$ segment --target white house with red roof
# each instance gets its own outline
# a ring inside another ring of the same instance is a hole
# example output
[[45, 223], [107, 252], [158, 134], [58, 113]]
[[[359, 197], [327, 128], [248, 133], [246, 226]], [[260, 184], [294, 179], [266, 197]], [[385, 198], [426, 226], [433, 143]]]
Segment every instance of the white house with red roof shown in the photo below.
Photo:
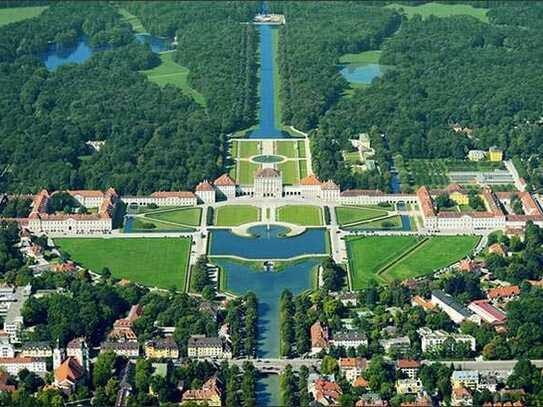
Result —
[[227, 199], [232, 199], [236, 197], [237, 193], [237, 189], [236, 182], [226, 173], [216, 179], [213, 183], [218, 194], [221, 195]]
[[197, 185], [195, 191], [196, 191], [196, 195], [199, 201], [205, 204], [211, 204], [216, 202], [216, 192], [213, 186], [209, 182], [208, 180], [204, 180]]

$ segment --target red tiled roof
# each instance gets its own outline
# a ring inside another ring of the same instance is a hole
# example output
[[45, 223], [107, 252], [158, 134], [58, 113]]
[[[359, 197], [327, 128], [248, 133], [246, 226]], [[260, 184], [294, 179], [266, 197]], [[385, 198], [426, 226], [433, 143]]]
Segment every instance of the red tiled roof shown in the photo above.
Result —
[[421, 364], [420, 361], [411, 359], [399, 359], [397, 365], [399, 369], [411, 369], [420, 368]]
[[300, 181], [300, 185], [313, 185], [315, 186], [320, 185], [323, 183], [314, 175], [307, 175], [307, 176], [301, 179]]
[[344, 369], [353, 368], [365, 369], [367, 365], [367, 360], [363, 358], [340, 358], [339, 360], [339, 364], [340, 368]]
[[435, 217], [435, 211], [433, 206], [433, 202], [427, 188], [425, 186], [421, 186], [416, 192], [419, 202], [422, 211], [425, 217]]
[[222, 175], [214, 181], [214, 184], [218, 186], [235, 186], [236, 184], [234, 180], [226, 173]]
[[212, 185], [206, 180], [205, 180], [201, 182], [196, 186], [196, 191], [199, 192], [210, 191], [214, 191], [214, 189]]
[[331, 180], [329, 180], [322, 184], [321, 189], [326, 190], [338, 190], [340, 189], [338, 185], [334, 182]]
[[311, 326], [310, 331], [312, 347], [321, 347], [323, 348], [328, 346], [329, 336], [329, 332], [327, 327], [322, 325], [319, 320], [317, 321]]
[[72, 383], [76, 383], [84, 374], [84, 370], [83, 368], [76, 359], [72, 357], [68, 357], [54, 372], [55, 380], [57, 383], [61, 383], [64, 381], [68, 381]]
[[485, 312], [489, 314], [494, 318], [496, 319], [496, 321], [501, 323], [505, 321], [506, 321], [507, 317], [503, 312], [491, 305], [488, 301], [484, 300], [476, 300], [469, 304], [479, 308]]
[[487, 291], [487, 297], [491, 299], [495, 299], [504, 297], [508, 297], [518, 295], [520, 294], [520, 290], [519, 286], [513, 285], [514, 286], [504, 287], [494, 288]]

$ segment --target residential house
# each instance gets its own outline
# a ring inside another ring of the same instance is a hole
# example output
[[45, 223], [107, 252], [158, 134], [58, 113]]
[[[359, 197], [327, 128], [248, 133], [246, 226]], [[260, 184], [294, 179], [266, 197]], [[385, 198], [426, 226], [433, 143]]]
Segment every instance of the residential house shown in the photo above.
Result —
[[423, 308], [424, 310], [428, 311], [434, 308], [434, 304], [430, 301], [425, 300], [424, 298], [418, 295], [412, 297], [411, 304], [413, 306], [419, 306]]
[[47, 358], [53, 356], [53, 350], [50, 343], [46, 341], [42, 341], [40, 342], [27, 342], [22, 345], [21, 356], [26, 357], [36, 357]]
[[395, 351], [402, 352], [408, 351], [411, 347], [411, 342], [408, 336], [399, 337], [387, 339], [383, 339], [379, 340], [379, 344], [384, 348], [385, 352]]
[[348, 307], [354, 307], [358, 305], [358, 294], [355, 292], [349, 291], [347, 292], [342, 292], [338, 293], [337, 298], [342, 304], [343, 306]]
[[329, 331], [328, 327], [322, 325], [320, 321], [317, 321], [311, 326], [310, 330], [311, 344], [312, 346], [311, 353], [314, 354], [318, 353], [324, 349], [328, 349], [330, 338]]
[[13, 300], [9, 302], [9, 306], [5, 318], [4, 317], [3, 329], [10, 337], [10, 343], [21, 343], [21, 331], [23, 327], [23, 318], [21, 312], [24, 304], [31, 294], [31, 286], [28, 285], [23, 287], [17, 287], [14, 292]]
[[451, 380], [451, 384], [453, 388], [455, 387], [462, 386], [473, 390], [477, 389], [479, 382], [479, 372], [471, 370], [456, 370], [452, 373]]
[[358, 400], [355, 404], [355, 407], [389, 407], [389, 404], [387, 400], [376, 399], [370, 400], [360, 399], [362, 400]]
[[488, 249], [488, 253], [491, 254], [496, 254], [502, 257], [506, 257], [507, 255], [507, 250], [504, 245], [503, 245], [500, 243], [495, 243], [491, 245], [490, 245]]
[[417, 360], [409, 359], [400, 359], [397, 363], [397, 367], [401, 372], [404, 376], [412, 380], [417, 378], [418, 372], [421, 366], [421, 362]]
[[501, 287], [489, 289], [486, 293], [487, 297], [490, 301], [494, 303], [499, 302], [507, 302], [516, 297], [520, 294], [520, 287], [516, 285]]
[[0, 372], [0, 393], [12, 393], [16, 390], [16, 386], [13, 384], [9, 384], [10, 378], [9, 374], [5, 372]]
[[368, 340], [366, 335], [355, 330], [346, 330], [334, 334], [331, 342], [334, 346], [338, 347], [351, 348], [357, 348], [360, 346], [368, 346]]
[[46, 361], [42, 358], [20, 357], [9, 357], [5, 358], [0, 358], [0, 368], [9, 374], [14, 376], [18, 374], [21, 370], [25, 369], [31, 372], [38, 374], [44, 374], [47, 372], [46, 365]]
[[457, 324], [459, 324], [466, 320], [468, 320], [480, 324], [480, 317], [470, 310], [461, 304], [460, 304], [450, 295], [441, 290], [433, 290], [432, 293], [431, 302], [438, 307], [443, 311]]
[[182, 396], [182, 404], [187, 403], [205, 404], [210, 407], [219, 407], [222, 405], [221, 402], [222, 395], [217, 377], [212, 377], [206, 381], [200, 389], [196, 389], [190, 390], [185, 391]]
[[397, 379], [395, 387], [397, 393], [402, 395], [405, 394], [418, 394], [423, 391], [423, 387], [422, 383], [420, 379], [413, 379], [410, 378], [406, 379]]
[[232, 353], [228, 344], [223, 338], [217, 337], [207, 337], [204, 335], [192, 335], [188, 341], [188, 356], [193, 358], [206, 359], [210, 358], [213, 359], [232, 359]]
[[13, 358], [15, 355], [15, 350], [14, 346], [10, 341], [10, 336], [6, 334], [6, 333], [2, 331], [0, 337], [0, 357], [3, 358]]
[[469, 407], [473, 405], [473, 398], [470, 390], [460, 384], [459, 386], [453, 387], [451, 397], [451, 407]]
[[113, 351], [116, 355], [123, 356], [127, 358], [137, 358], [140, 354], [140, 350], [139, 343], [134, 341], [117, 342], [111, 341], [106, 341], [101, 343], [100, 350], [101, 353], [109, 351]]
[[359, 377], [361, 376], [363, 372], [367, 367], [367, 360], [363, 358], [340, 358], [338, 363], [340, 372], [345, 376], [346, 380], [352, 383]]
[[145, 343], [145, 354], [147, 358], [156, 359], [164, 358], [171, 359], [179, 359], [179, 350], [177, 345], [175, 341], [170, 337], [166, 338], [162, 338], [150, 340]]
[[426, 327], [421, 327], [417, 331], [421, 339], [421, 348], [423, 352], [435, 350], [435, 349], [443, 344], [447, 339], [451, 339], [458, 343], [466, 343], [473, 352], [476, 348], [476, 341], [474, 337], [470, 335], [451, 333], [441, 330], [433, 331]]
[[339, 399], [343, 393], [341, 387], [337, 383], [323, 379], [318, 379], [313, 383], [312, 393], [314, 400], [318, 403], [323, 406], [334, 406], [338, 404]]

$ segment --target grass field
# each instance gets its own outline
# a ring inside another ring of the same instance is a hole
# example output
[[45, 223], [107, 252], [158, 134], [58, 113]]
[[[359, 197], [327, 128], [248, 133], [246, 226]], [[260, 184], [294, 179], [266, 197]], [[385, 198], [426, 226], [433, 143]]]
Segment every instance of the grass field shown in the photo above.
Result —
[[425, 18], [429, 17], [431, 15], [438, 17], [448, 17], [458, 15], [468, 15], [476, 18], [484, 22], [488, 22], [487, 13], [488, 9], [480, 8], [475, 8], [471, 5], [455, 4], [427, 3], [419, 6], [409, 6], [401, 4], [392, 4], [385, 6], [388, 8], [393, 8], [397, 10], [402, 8], [409, 19], [418, 14]]
[[377, 274], [380, 269], [410, 248], [417, 244], [418, 240], [415, 236], [391, 236], [377, 237], [373, 236], [371, 237], [352, 238], [347, 241], [347, 245], [350, 263], [350, 270], [352, 278], [353, 288], [358, 289], [366, 287], [371, 280], [383, 281], [382, 277]]
[[260, 220], [260, 210], [256, 207], [249, 205], [229, 205], [227, 206], [221, 206], [215, 210], [215, 220], [214, 224], [217, 226], [236, 226]]
[[149, 80], [161, 86], [171, 84], [179, 88], [188, 96], [192, 97], [195, 101], [201, 105], [205, 105], [205, 100], [202, 94], [190, 87], [188, 81], [189, 69], [180, 65], [173, 61], [174, 52], [160, 53], [161, 64], [154, 68], [153, 69], [141, 71], [143, 73], [147, 76]]
[[413, 236], [374, 236], [370, 237], [352, 238], [347, 241], [351, 274], [353, 282], [353, 288], [364, 288], [372, 278], [379, 282], [387, 282], [395, 279], [403, 280], [431, 273], [435, 270], [449, 265], [463, 258], [471, 252], [477, 243], [479, 238], [475, 236], [441, 236], [433, 237], [422, 240]]
[[401, 229], [402, 225], [401, 215], [395, 215], [389, 217], [378, 220], [371, 221], [358, 224], [356, 224], [351, 228], [347, 228], [350, 229], [356, 230], [381, 229]]
[[321, 209], [317, 206], [305, 205], [288, 205], [277, 208], [277, 220], [304, 226], [319, 226], [323, 224], [322, 213]]
[[131, 25], [134, 32], [139, 33], [145, 33], [146, 31], [143, 25], [137, 16], [134, 15], [129, 12], [125, 9], [121, 7], [121, 8], [118, 9], [119, 14], [124, 18], [122, 19]]
[[147, 214], [145, 217], [149, 219], [155, 220], [181, 225], [194, 226], [198, 226], [200, 222], [201, 214], [201, 208], [184, 208], [174, 210], [160, 211], [152, 213]]
[[[131, 232], [149, 232], [160, 231], [164, 232], [169, 231], [195, 231], [194, 227], [163, 222], [145, 217], [135, 217], [132, 221], [131, 228]], [[149, 224], [155, 225], [153, 228], [149, 228]]]
[[365, 51], [360, 53], [354, 54], [345, 54], [341, 56], [339, 61], [341, 64], [368, 63], [377, 64], [379, 61], [382, 51], [378, 50], [373, 50], [371, 51]]
[[93, 271], [100, 273], [104, 267], [108, 267], [114, 277], [127, 279], [134, 282], [149, 286], [155, 286], [166, 289], [173, 287], [182, 290], [184, 287], [191, 245], [191, 239], [185, 238], [141, 238], [97, 239], [76, 238], [72, 239], [55, 239], [55, 243], [76, 262]]
[[299, 158], [304, 158], [308, 157], [306, 155], [305, 141], [297, 141], [298, 145], [298, 154]]
[[377, 209], [373, 209], [358, 207], [337, 207], [335, 209], [338, 222], [341, 226], [348, 224], [352, 224], [385, 216], [389, 213], [384, 210]]
[[255, 155], [259, 155], [261, 150], [260, 149], [260, 144], [262, 143], [255, 141], [237, 141], [238, 145], [239, 155], [240, 158], [248, 158]]
[[299, 170], [299, 166], [297, 160], [293, 160], [289, 161], [286, 161], [277, 165], [278, 169], [281, 171], [284, 184], [291, 185], [298, 184], [300, 180]]
[[307, 160], [298, 160], [299, 171], [300, 179], [302, 179], [308, 175], [307, 166]]
[[257, 164], [247, 161], [239, 161], [237, 165], [239, 169], [239, 176], [235, 177], [241, 185], [250, 185], [254, 183], [254, 176], [256, 172], [261, 166]]
[[383, 276], [388, 280], [397, 279], [401, 280], [430, 273], [436, 269], [441, 268], [453, 263], [466, 256], [476, 245], [479, 239], [477, 236], [438, 236], [430, 239], [384, 272]]
[[285, 140], [275, 141], [275, 152], [276, 154], [284, 156], [288, 158], [297, 158], [298, 154], [296, 150], [297, 141]]
[[49, 6], [37, 6], [33, 7], [22, 7], [4, 8], [0, 9], [0, 26], [3, 26], [12, 23], [35, 17], [41, 14]]

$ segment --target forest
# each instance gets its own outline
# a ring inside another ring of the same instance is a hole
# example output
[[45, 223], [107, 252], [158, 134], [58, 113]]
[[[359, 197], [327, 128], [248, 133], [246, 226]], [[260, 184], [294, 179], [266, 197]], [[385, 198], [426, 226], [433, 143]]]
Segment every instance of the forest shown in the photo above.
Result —
[[[41, 50], [39, 46], [29, 46], [28, 54], [17, 56], [21, 48], [15, 40], [25, 44], [24, 33], [30, 23], [24, 21], [3, 27], [2, 39], [8, 38], [14, 43], [5, 48], [0, 57], [6, 62], [0, 64], [0, 85], [3, 91], [0, 96], [0, 189], [15, 192], [35, 192], [43, 188], [56, 189], [105, 188], [112, 186], [122, 193], [148, 193], [158, 190], [182, 190], [194, 187], [201, 179], [218, 175], [222, 165], [219, 139], [221, 131], [212, 121], [206, 111], [173, 87], [162, 88], [149, 82], [139, 70], [152, 68], [160, 62], [158, 56], [145, 47], [134, 42], [108, 51], [97, 52], [86, 64], [64, 66], [54, 72], [48, 72], [40, 61], [31, 55]], [[36, 38], [54, 38], [66, 28], [63, 24], [81, 25], [81, 9], [68, 3], [60, 3], [52, 6], [31, 24], [39, 31], [42, 23], [48, 25], [51, 33]], [[106, 144], [99, 153], [94, 153], [85, 143], [90, 140], [105, 140]], [[105, 2], [95, 6], [104, 15], [117, 14]], [[52, 24], [52, 20], [64, 23]]]
[[281, 77], [281, 96], [283, 115], [283, 120], [297, 128], [304, 130], [315, 128], [320, 118], [340, 97], [347, 84], [340, 74], [336, 66], [341, 55], [347, 53], [356, 53], [367, 50], [379, 48], [384, 38], [395, 32], [400, 23], [400, 16], [392, 10], [375, 7], [369, 7], [359, 2], [270, 2], [270, 11], [285, 14], [287, 22], [280, 30], [279, 39], [279, 69]]
[[205, 96], [209, 113], [219, 128], [226, 133], [249, 127], [256, 122], [257, 94], [257, 63], [256, 53], [259, 45], [257, 32], [252, 24], [240, 24], [251, 20], [258, 10], [260, 2], [254, 1], [250, 2], [224, 1], [214, 2], [212, 8], [207, 1], [177, 2], [166, 2], [130, 3], [125, 7], [139, 17], [145, 27], [153, 34], [170, 37], [175, 37], [178, 43], [174, 60], [190, 70], [188, 79], [191, 86]]
[[[360, 132], [367, 131], [374, 126], [386, 135], [387, 148], [392, 154], [400, 153], [406, 158], [432, 158], [447, 157], [464, 158], [469, 148], [485, 149], [493, 145], [503, 148], [509, 156], [517, 155], [526, 160], [541, 153], [540, 130], [541, 105], [539, 96], [543, 89], [537, 73], [543, 61], [542, 40], [540, 33], [542, 5], [535, 3], [498, 2], [489, 4], [489, 24], [467, 16], [422, 19], [417, 17], [403, 21], [397, 33], [384, 41], [380, 63], [395, 66], [380, 79], [376, 79], [369, 88], [356, 90], [353, 98], [344, 98], [328, 111], [319, 123], [320, 137], [327, 138], [331, 150], [338, 150], [347, 139]], [[450, 129], [453, 122], [474, 130], [472, 136], [456, 133]], [[541, 179], [535, 170], [534, 183], [539, 184]]]

